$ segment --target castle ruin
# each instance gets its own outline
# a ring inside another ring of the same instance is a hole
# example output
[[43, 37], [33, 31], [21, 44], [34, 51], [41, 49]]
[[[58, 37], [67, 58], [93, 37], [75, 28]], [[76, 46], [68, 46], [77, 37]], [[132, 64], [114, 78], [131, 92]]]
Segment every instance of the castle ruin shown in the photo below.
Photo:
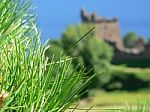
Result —
[[116, 47], [121, 50], [122, 49], [124, 48], [122, 38], [121, 40], [120, 31], [119, 23], [117, 18], [108, 19], [103, 17], [97, 16], [96, 13], [89, 14], [88, 12], [82, 9], [81, 10], [81, 18], [83, 23], [93, 23], [95, 25], [96, 29], [96, 36], [101, 39], [107, 41], [111, 43], [115, 43]]
[[117, 18], [112, 18], [110, 19], [95, 15], [97, 14], [95, 13], [89, 14], [88, 12], [82, 9], [81, 10], [81, 18], [83, 23], [91, 23], [95, 25], [96, 29], [96, 36], [101, 39], [105, 41], [111, 45], [114, 49], [114, 56], [112, 62], [113, 63], [114, 63], [129, 62], [134, 60], [136, 62], [140, 61], [145, 62], [146, 62], [146, 66], [150, 66], [149, 61], [150, 63], [150, 44], [145, 44], [143, 40], [143, 39], [140, 38], [135, 44], [136, 47], [132, 49], [125, 48], [123, 42], [122, 37], [121, 39], [120, 31], [119, 22]]

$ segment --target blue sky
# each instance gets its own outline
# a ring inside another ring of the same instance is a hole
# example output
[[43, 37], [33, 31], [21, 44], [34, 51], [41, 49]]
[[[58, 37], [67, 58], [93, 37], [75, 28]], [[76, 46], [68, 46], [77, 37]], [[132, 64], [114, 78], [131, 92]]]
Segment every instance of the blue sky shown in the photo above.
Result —
[[121, 30], [120, 34], [123, 36], [128, 32], [136, 32], [138, 35], [146, 37], [150, 37], [150, 16], [149, 12], [150, 8], [150, 0], [31, 0], [33, 1], [33, 5], [35, 8], [35, 12], [37, 13], [38, 19], [37, 23], [42, 33], [42, 41], [44, 41], [50, 38], [59, 38], [68, 25], [73, 25], [81, 22], [80, 17], [80, 9], [83, 8], [90, 12], [96, 12], [98, 15], [106, 17], [116, 17], [119, 19], [120, 23]]

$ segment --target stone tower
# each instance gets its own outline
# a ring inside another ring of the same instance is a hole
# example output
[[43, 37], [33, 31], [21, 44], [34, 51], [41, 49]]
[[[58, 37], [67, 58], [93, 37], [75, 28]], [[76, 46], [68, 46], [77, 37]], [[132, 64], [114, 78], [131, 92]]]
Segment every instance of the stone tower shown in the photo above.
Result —
[[110, 19], [102, 17], [96, 15], [96, 13], [89, 14], [88, 12], [82, 9], [81, 10], [81, 18], [83, 23], [93, 23], [95, 25], [96, 29], [96, 33], [97, 37], [110, 43], [116, 44], [115, 45], [118, 49], [123, 50], [124, 48], [124, 47], [120, 34], [120, 30], [119, 23], [117, 18], [112, 18]]

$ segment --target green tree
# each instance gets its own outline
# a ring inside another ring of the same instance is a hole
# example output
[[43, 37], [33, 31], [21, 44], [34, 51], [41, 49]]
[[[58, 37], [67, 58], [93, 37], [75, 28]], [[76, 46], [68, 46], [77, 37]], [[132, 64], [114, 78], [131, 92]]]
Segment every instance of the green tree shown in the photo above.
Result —
[[138, 36], [135, 34], [137, 33], [131, 32], [127, 34], [124, 38], [124, 43], [125, 47], [130, 48], [134, 48], [134, 43], [138, 40]]
[[87, 73], [90, 69], [92, 71], [87, 74], [90, 76], [93, 74], [99, 74], [103, 72], [104, 72], [105, 75], [101, 76], [94, 80], [97, 80], [92, 82], [96, 83], [95, 82], [97, 81], [98, 83], [92, 85], [95, 86], [100, 85], [107, 82], [110, 78], [110, 75], [108, 75], [110, 62], [112, 58], [113, 54], [112, 48], [107, 44], [103, 41], [97, 38], [96, 35], [95, 31], [94, 31], [89, 34], [74, 47], [71, 49], [69, 51], [67, 50], [78, 40], [90, 29], [92, 25], [86, 24], [81, 24], [79, 25], [73, 26], [69, 26], [63, 34], [61, 40], [64, 51], [68, 51], [66, 54], [70, 56], [74, 56], [79, 57], [73, 61], [73, 64], [76, 65], [77, 63], [81, 63], [82, 66], [85, 66]]
[[146, 42], [148, 43], [146, 44], [150, 44], [150, 38], [149, 36]]

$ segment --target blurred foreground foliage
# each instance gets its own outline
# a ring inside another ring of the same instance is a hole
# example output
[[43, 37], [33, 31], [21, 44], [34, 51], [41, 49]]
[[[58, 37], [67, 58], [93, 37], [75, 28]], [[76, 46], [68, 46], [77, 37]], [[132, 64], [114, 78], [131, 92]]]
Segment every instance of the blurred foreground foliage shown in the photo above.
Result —
[[[50, 47], [45, 44], [41, 44], [40, 37], [40, 33], [37, 28], [35, 22], [35, 17], [31, 10], [31, 0], [2, 0], [0, 3], [0, 111], [5, 112], [17, 112], [15, 111], [22, 112], [62, 112], [66, 110], [78, 100], [81, 91], [94, 76], [89, 78], [85, 81], [83, 81], [85, 77], [84, 67], [80, 67], [76, 66], [72, 71], [70, 71], [72, 58], [63, 57], [62, 59], [59, 54], [56, 61], [54, 57], [51, 62], [48, 62], [48, 58], [45, 55], [45, 51]], [[49, 48], [53, 50], [53, 46]]]

